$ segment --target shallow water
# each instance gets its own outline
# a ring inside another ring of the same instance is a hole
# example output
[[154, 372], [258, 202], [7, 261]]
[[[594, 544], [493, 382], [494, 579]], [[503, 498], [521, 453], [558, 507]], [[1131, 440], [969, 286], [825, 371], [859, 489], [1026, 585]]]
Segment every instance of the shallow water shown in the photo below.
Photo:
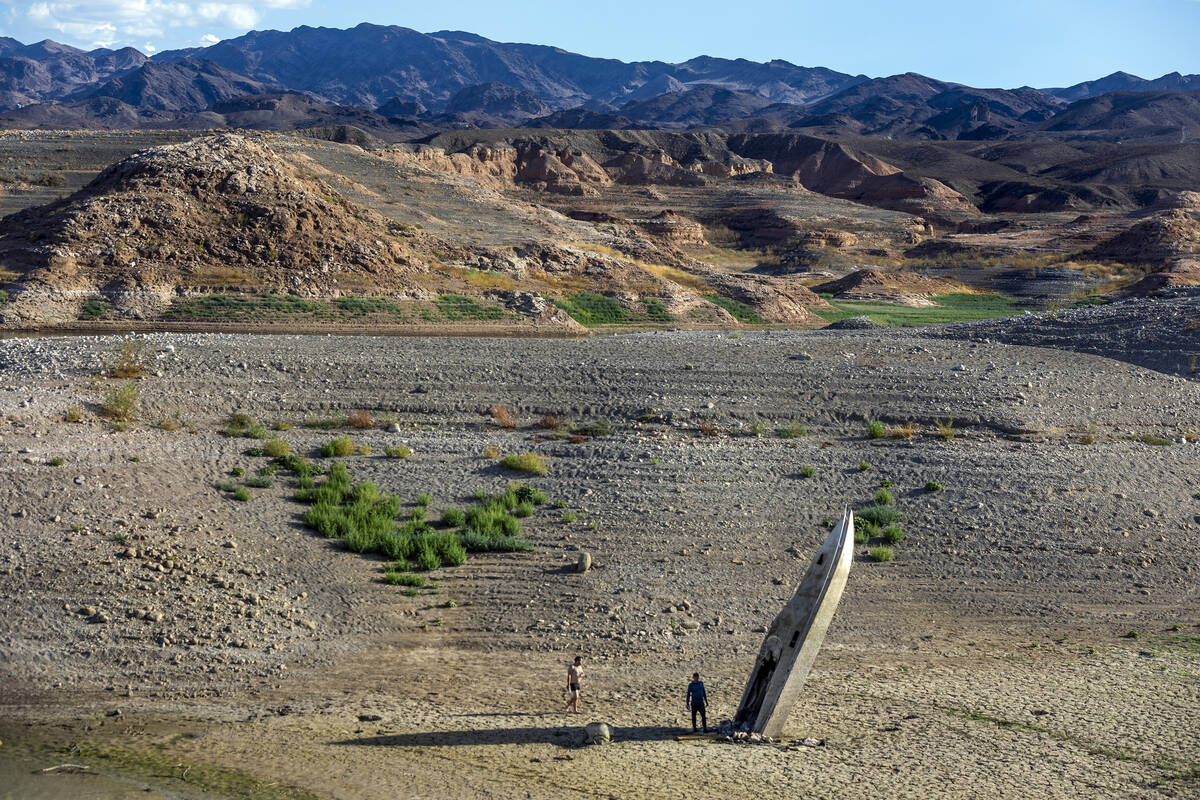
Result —
[[[97, 773], [63, 771], [52, 773], [42, 773], [41, 769], [65, 762], [52, 762], [11, 753], [0, 752], [0, 800], [134, 800], [215, 800], [215, 795], [159, 789], [142, 780]], [[87, 759], [75, 759], [69, 762], [88, 765]]]

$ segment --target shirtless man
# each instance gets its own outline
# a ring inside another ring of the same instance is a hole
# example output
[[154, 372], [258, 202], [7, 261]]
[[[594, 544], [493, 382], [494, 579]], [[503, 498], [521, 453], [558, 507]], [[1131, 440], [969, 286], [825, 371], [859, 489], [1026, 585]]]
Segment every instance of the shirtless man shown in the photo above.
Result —
[[573, 664], [568, 667], [567, 678], [567, 689], [569, 698], [565, 710], [575, 713], [579, 713], [578, 705], [580, 696], [580, 683], [584, 673], [584, 669], [582, 665], [583, 660], [581, 656], [576, 656]]

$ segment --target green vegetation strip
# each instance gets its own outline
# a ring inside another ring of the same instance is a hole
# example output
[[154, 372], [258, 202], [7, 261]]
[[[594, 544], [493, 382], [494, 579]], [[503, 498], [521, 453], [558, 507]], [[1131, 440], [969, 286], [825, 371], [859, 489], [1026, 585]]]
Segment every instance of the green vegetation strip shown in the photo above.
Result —
[[837, 309], [833, 311], [813, 310], [830, 323], [852, 317], [866, 316], [878, 323], [893, 327], [915, 327], [956, 322], [1006, 317], [1021, 314], [1025, 309], [1018, 306], [1016, 300], [993, 294], [970, 294], [960, 293], [937, 296], [930, 298], [939, 305], [932, 307], [905, 307], [888, 303], [844, 301], [835, 301], [831, 295], [822, 295]]

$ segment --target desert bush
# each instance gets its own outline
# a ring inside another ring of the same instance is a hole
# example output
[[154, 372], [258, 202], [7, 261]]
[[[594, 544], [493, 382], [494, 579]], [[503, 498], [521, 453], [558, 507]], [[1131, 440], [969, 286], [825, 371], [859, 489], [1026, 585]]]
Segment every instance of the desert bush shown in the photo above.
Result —
[[543, 429], [548, 430], [557, 430], [564, 426], [564, 421], [562, 417], [556, 414], [548, 413], [539, 420], [538, 426]]
[[870, 557], [877, 562], [887, 562], [893, 560], [894, 556], [894, 549], [885, 545], [881, 545], [870, 548], [868, 552]]
[[883, 479], [880, 484], [881, 488], [888, 489], [892, 488], [893, 482], [889, 479]]
[[427, 579], [425, 576], [410, 574], [400, 571], [390, 571], [385, 573], [384, 578], [384, 582], [392, 585], [396, 585], [417, 588], [424, 587], [427, 583]]
[[367, 429], [373, 427], [373, 421], [370, 412], [365, 410], [356, 410], [347, 415], [347, 423], [352, 427], [362, 429]]
[[905, 539], [905, 533], [900, 525], [893, 524], [886, 527], [881, 534], [884, 540], [890, 544], [898, 544]]
[[1174, 440], [1151, 434], [1139, 434], [1131, 437], [1131, 440], [1154, 446], [1167, 446], [1175, 444]]
[[492, 418], [500, 427], [507, 429], [515, 429], [518, 423], [516, 414], [505, 406], [501, 404], [495, 404], [488, 410]]
[[937, 420], [935, 422], [939, 436], [945, 441], [949, 442], [958, 434], [954, 427], [954, 421], [953, 417], [949, 417], [945, 421]]
[[513, 492], [519, 502], [528, 502], [534, 505], [541, 505], [547, 503], [547, 497], [544, 492], [539, 489], [516, 482], [508, 484], [507, 490]]
[[251, 498], [250, 492], [243, 486], [234, 487], [233, 494], [233, 498], [238, 501], [243, 502], [249, 501]]
[[410, 457], [412, 453], [411, 448], [405, 445], [389, 445], [385, 447], [385, 455], [390, 458], [401, 459], [406, 459]]
[[101, 403], [101, 412], [103, 416], [117, 423], [128, 423], [134, 420], [140, 400], [140, 393], [137, 385], [133, 380], [119, 386], [111, 388], [105, 395]]
[[65, 462], [64, 458], [56, 456], [50, 459], [47, 463], [51, 466], [62, 466]]
[[425, 507], [429, 506], [432, 502], [432, 495], [426, 492], [420, 492], [416, 498], [416, 503], [418, 506]]
[[346, 457], [354, 454], [360, 450], [348, 436], [341, 436], [333, 439], [323, 445], [320, 450], [322, 456], [327, 457]]
[[882, 528], [897, 521], [902, 517], [902, 513], [893, 506], [875, 505], [861, 509], [855, 513], [856, 522], [866, 522]]
[[104, 370], [104, 375], [111, 378], [124, 379], [134, 379], [142, 377], [147, 371], [149, 357], [146, 352], [145, 342], [139, 339], [129, 339], [121, 342], [112, 357], [106, 364]]
[[817, 471], [815, 467], [811, 465], [806, 465], [801, 468], [801, 475], [805, 478], [810, 478], [814, 477]]
[[84, 411], [78, 406], [71, 406], [65, 411], [63, 418], [64, 421], [70, 423], [80, 423], [84, 418]]
[[867, 520], [855, 520], [855, 526], [854, 541], [858, 544], [866, 544], [870, 539], [879, 535], [880, 528], [875, 524]]
[[943, 490], [943, 485], [939, 482], [935, 480], [929, 480], [925, 485], [925, 489], [929, 492], [937, 492]]
[[161, 417], [156, 426], [156, 427], [163, 431], [172, 432], [180, 429], [184, 426], [179, 419], [171, 417]]
[[870, 471], [872, 465], [867, 461], [864, 460], [859, 463], [858, 468], [860, 472]]
[[878, 439], [884, 437], [884, 426], [882, 422], [878, 421], [872, 421], [868, 423], [867, 434], [868, 438], [873, 439]]
[[465, 512], [460, 509], [454, 508], [444, 509], [440, 521], [442, 526], [449, 528], [454, 528], [461, 527], [465, 524], [466, 518]]
[[610, 423], [605, 420], [592, 420], [572, 423], [569, 427], [569, 431], [578, 436], [602, 437], [610, 435], [612, 431]]
[[535, 452], [527, 452], [522, 454], [511, 454], [501, 459], [501, 465], [505, 468], [537, 475], [545, 475], [548, 470], [547, 460], [545, 456]]
[[1080, 437], [1079, 440], [1080, 443], [1090, 445], [1096, 442], [1098, 429], [1095, 423], [1091, 423]]
[[777, 429], [776, 433], [779, 438], [784, 438], [788, 439], [801, 438], [809, 434], [806, 426], [798, 422], [793, 421], [786, 426]]
[[228, 492], [232, 492], [237, 488], [236, 485], [231, 482], [225, 481], [218, 481], [213, 484], [214, 488], [219, 491]]
[[266, 456], [273, 458], [281, 458], [290, 455], [290, 445], [287, 441], [277, 437], [272, 437], [265, 442], [263, 449]]
[[304, 420], [304, 426], [311, 429], [332, 430], [346, 426], [347, 421], [345, 417], [335, 415], [328, 417], [309, 417]]
[[499, 458], [501, 454], [499, 448], [493, 445], [488, 445], [482, 452], [482, 456], [487, 459], [494, 460]]
[[877, 506], [886, 506], [892, 504], [894, 500], [892, 493], [887, 488], [881, 488], [874, 496], [874, 501]]
[[570, 524], [574, 522], [578, 519], [578, 513], [573, 511], [567, 511], [562, 514], [562, 519], [564, 523]]
[[271, 487], [273, 482], [270, 477], [262, 475], [258, 475], [246, 479], [244, 483], [246, 487], [263, 489]]
[[914, 423], [905, 423], [907, 424], [896, 426], [889, 426], [884, 430], [883, 434], [885, 438], [900, 439], [910, 439], [914, 438], [920, 429], [918, 425]]
[[532, 516], [535, 510], [533, 504], [527, 501], [521, 501], [516, 507], [512, 509], [511, 513], [514, 517], [521, 518]]
[[706, 436], [714, 437], [720, 434], [720, 429], [715, 421], [706, 419], [699, 423], [698, 428], [701, 433]]
[[280, 418], [271, 425], [272, 429], [278, 432], [284, 432], [292, 429], [293, 423], [288, 418]]
[[429, 571], [437, 569], [441, 566], [442, 562], [441, 558], [430, 541], [423, 541], [420, 544], [416, 553], [415, 564], [415, 568], [421, 571]]
[[765, 424], [760, 420], [756, 420], [748, 426], [746, 430], [747, 435], [758, 437], [763, 436], [766, 430]]

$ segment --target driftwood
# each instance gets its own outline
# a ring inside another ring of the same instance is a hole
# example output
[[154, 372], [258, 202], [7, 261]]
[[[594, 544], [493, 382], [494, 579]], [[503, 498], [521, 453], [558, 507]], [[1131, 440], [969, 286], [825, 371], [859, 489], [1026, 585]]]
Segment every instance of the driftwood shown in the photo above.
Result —
[[85, 765], [71, 764], [61, 764], [41, 769], [37, 772], [40, 774], [53, 774], [61, 772], [72, 772], [91, 771], [90, 767]]

